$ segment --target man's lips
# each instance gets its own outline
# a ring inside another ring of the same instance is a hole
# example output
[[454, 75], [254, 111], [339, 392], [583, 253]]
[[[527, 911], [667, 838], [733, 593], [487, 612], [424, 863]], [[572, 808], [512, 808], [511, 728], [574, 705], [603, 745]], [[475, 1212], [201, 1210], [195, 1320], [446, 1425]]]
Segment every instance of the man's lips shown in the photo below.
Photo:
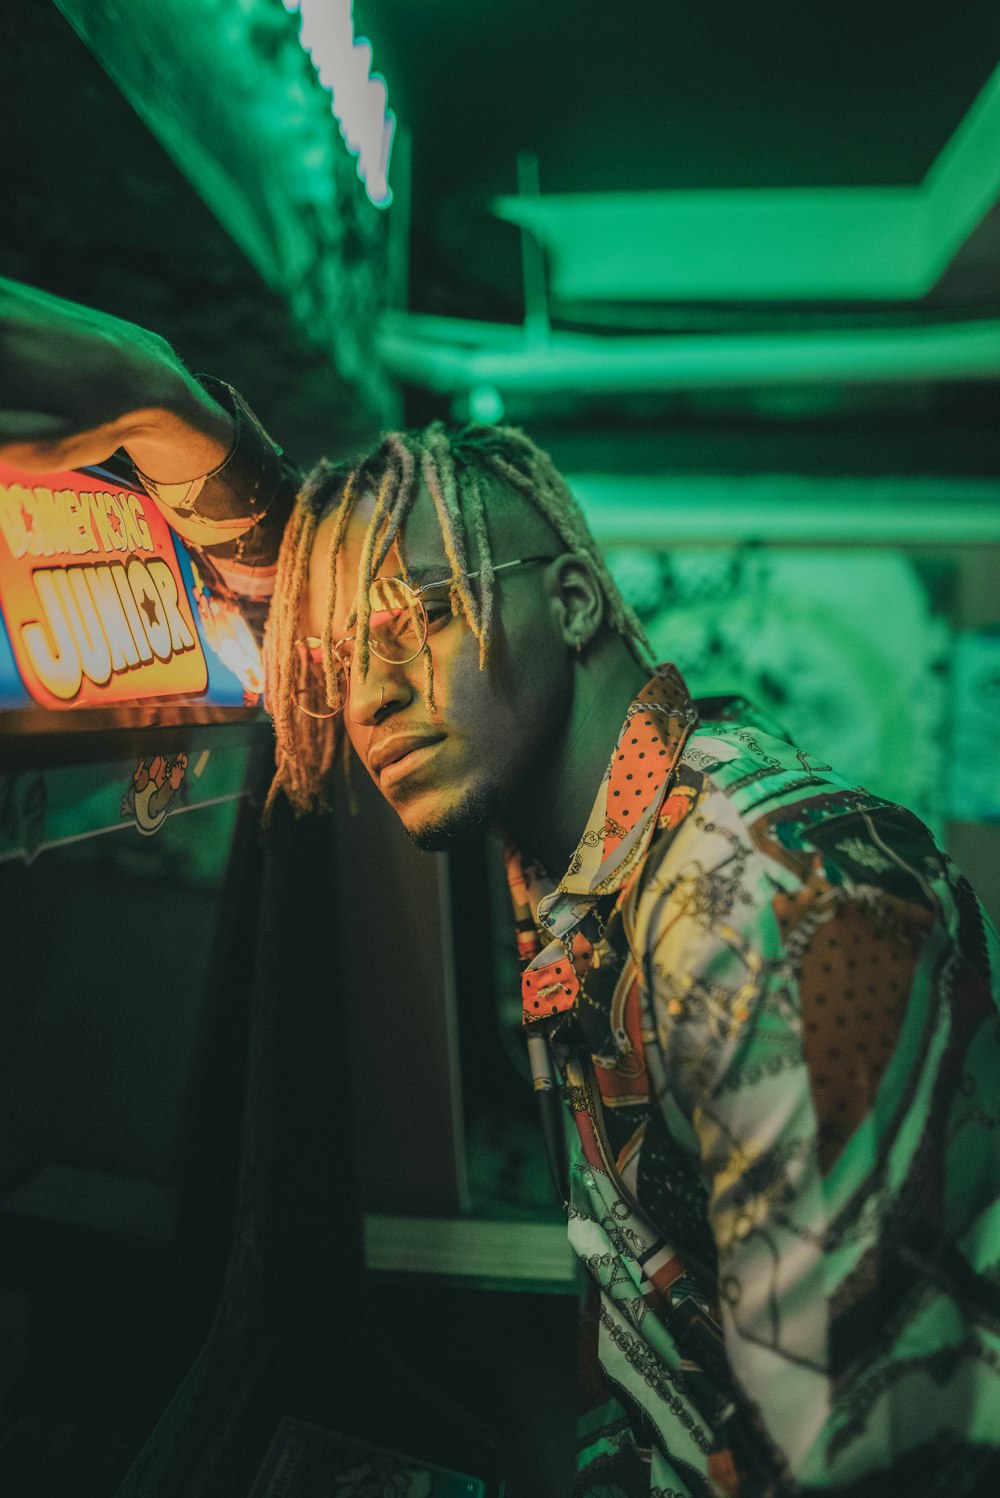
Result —
[[381, 740], [368, 750], [368, 763], [373, 773], [379, 775], [390, 765], [395, 763], [417, 750], [428, 747], [439, 742], [446, 736], [442, 733], [417, 734], [397, 732], [386, 738]]

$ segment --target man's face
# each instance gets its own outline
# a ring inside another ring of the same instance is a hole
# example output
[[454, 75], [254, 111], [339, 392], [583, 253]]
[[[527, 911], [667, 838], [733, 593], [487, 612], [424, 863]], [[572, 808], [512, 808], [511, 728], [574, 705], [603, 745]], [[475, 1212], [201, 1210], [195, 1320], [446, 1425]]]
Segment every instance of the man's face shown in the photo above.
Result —
[[[418, 846], [437, 849], [484, 825], [500, 824], [530, 788], [543, 783], [561, 747], [569, 714], [572, 672], [548, 583], [550, 572], [543, 562], [509, 570], [496, 577], [492, 639], [486, 666], [480, 671], [478, 642], [464, 618], [434, 604], [447, 599], [450, 568], [430, 495], [420, 492], [405, 526], [406, 567], [415, 585], [443, 578], [443, 587], [423, 594], [430, 621], [428, 643], [433, 661], [435, 707], [430, 706], [424, 653], [405, 664], [385, 663], [372, 653], [366, 678], [353, 666], [343, 724], [355, 752]], [[508, 504], [490, 527], [495, 564], [537, 554], [555, 555], [562, 548], [542, 522], [525, 507]], [[335, 641], [348, 634], [347, 619], [356, 601], [359, 562], [373, 503], [368, 499], [354, 511], [337, 562], [337, 599], [332, 627]], [[321, 522], [309, 565], [309, 633], [321, 636], [327, 607], [332, 515]], [[399, 558], [393, 549], [378, 574], [400, 576]]]

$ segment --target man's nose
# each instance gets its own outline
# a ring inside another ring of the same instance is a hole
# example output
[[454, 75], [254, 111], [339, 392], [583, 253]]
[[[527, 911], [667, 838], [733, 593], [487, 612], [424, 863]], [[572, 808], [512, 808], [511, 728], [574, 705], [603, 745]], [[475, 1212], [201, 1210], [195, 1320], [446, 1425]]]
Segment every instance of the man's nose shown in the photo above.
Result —
[[390, 711], [406, 705], [413, 697], [404, 666], [383, 661], [371, 652], [367, 675], [362, 677], [358, 660], [353, 661], [348, 687], [347, 710], [353, 721], [363, 725], [373, 725], [383, 719]]

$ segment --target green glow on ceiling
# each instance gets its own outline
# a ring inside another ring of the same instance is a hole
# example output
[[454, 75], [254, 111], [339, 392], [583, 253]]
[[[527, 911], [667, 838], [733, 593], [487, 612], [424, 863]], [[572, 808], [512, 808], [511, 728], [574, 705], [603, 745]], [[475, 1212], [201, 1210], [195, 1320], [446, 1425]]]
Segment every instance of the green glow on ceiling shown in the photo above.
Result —
[[381, 74], [371, 72], [372, 48], [366, 38], [355, 36], [352, 0], [282, 0], [287, 11], [300, 13], [300, 42], [311, 57], [322, 85], [331, 92], [331, 106], [349, 151], [357, 157], [357, 172], [373, 205], [387, 208], [393, 199], [387, 176], [397, 117], [388, 107], [387, 85]]
[[592, 193], [496, 198], [492, 208], [502, 218], [525, 227], [540, 239], [550, 256], [552, 293], [562, 301], [609, 300], [631, 301], [813, 299], [916, 299], [927, 293], [1000, 194], [1000, 72], [997, 68], [919, 185], [911, 187]]
[[795, 474], [634, 474], [583, 472], [565, 475], [597, 539], [605, 546], [635, 544], [667, 547], [688, 544], [728, 546], [763, 543], [825, 545], [936, 545], [980, 547], [1000, 545], [1000, 480], [932, 476], [810, 476]]
[[386, 313], [379, 324], [378, 349], [386, 367], [401, 380], [415, 382], [442, 393], [455, 393], [487, 385], [499, 393], [560, 391], [575, 394], [832, 384], [858, 385], [995, 378], [1000, 372], [1000, 320], [982, 320], [951, 324], [734, 334], [621, 336], [611, 337], [556, 331], [540, 346], [526, 337], [521, 327], [471, 323], [429, 315]]

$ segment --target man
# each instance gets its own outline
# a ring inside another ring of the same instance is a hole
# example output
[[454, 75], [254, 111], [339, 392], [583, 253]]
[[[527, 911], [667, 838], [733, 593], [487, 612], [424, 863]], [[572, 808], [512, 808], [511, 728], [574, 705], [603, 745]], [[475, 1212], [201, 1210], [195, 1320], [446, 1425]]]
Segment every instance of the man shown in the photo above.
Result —
[[[6, 399], [10, 460], [40, 468], [96, 461], [120, 444], [180, 531], [218, 556], [224, 576], [250, 596], [275, 583], [267, 637], [267, 694], [277, 736], [275, 794], [302, 810], [329, 804], [339, 742], [348, 742], [417, 843], [437, 848], [488, 824], [507, 834], [532, 1067], [543, 1105], [561, 1091], [572, 1122], [568, 1160], [550, 1111], [546, 1135], [573, 1242], [587, 1276], [579, 1494], [992, 1495], [1000, 1481], [1000, 1048], [997, 940], [967, 885], [913, 817], [811, 763], [739, 701], [692, 702], [676, 670], [643, 665], [641, 636], [553, 464], [519, 432], [496, 428], [393, 434], [354, 469], [321, 464], [293, 504], [273, 445], [234, 393], [198, 386], [151, 335], [7, 287], [7, 346], [42, 418]], [[69, 376], [53, 351], [76, 338]], [[267, 537], [285, 532], [274, 577]]]

